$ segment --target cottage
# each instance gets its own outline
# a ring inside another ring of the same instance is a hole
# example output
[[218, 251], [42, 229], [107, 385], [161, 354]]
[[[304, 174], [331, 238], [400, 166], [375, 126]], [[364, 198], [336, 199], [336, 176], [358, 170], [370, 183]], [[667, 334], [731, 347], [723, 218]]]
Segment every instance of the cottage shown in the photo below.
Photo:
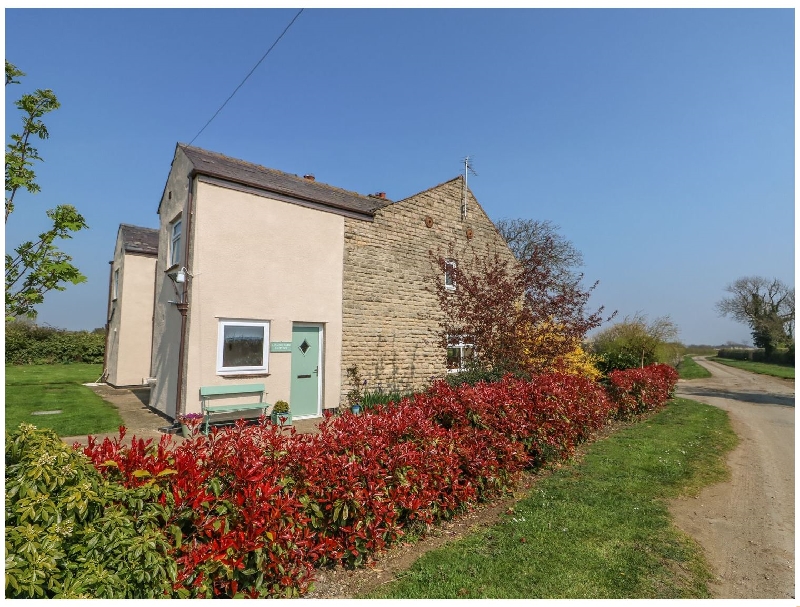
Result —
[[144, 385], [150, 375], [153, 305], [153, 288], [158, 250], [158, 230], [125, 224], [120, 224], [118, 231], [113, 259], [110, 263], [110, 272], [104, 373], [106, 382], [113, 386]]
[[454, 263], [474, 250], [512, 256], [504, 240], [459, 177], [395, 203], [382, 193], [366, 196], [317, 182], [312, 175], [292, 175], [179, 143], [158, 210], [160, 225], [154, 288], [150, 405], [171, 417], [201, 409], [200, 388], [264, 384], [268, 402], [289, 401], [295, 419], [320, 417], [324, 409], [338, 408], [347, 391], [346, 368], [357, 364], [370, 387], [419, 388], [447, 371], [447, 361], [457, 368], [468, 346], [455, 336], [448, 353], [438, 337], [440, 312], [430, 280], [447, 280], [431, 262], [431, 256], [450, 251]]

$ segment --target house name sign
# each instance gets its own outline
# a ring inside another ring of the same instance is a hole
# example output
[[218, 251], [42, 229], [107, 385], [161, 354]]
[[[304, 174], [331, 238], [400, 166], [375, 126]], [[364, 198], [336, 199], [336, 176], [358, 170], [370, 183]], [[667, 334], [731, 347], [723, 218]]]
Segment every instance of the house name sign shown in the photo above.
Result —
[[287, 353], [292, 351], [292, 342], [270, 342], [270, 353]]

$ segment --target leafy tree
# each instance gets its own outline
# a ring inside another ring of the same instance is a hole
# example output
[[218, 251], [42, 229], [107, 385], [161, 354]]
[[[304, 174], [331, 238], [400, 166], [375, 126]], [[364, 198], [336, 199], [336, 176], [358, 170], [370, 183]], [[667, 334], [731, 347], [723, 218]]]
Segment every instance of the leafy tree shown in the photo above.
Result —
[[770, 279], [758, 276], [741, 277], [725, 287], [725, 291], [731, 295], [717, 302], [716, 309], [721, 316], [731, 316], [734, 320], [749, 325], [755, 346], [764, 349], [766, 357], [770, 357], [777, 348], [794, 346], [795, 290], [776, 278]]
[[458, 260], [452, 264], [453, 252], [447, 257], [431, 255], [441, 274], [447, 273], [452, 277], [455, 288], [451, 288], [438, 278], [432, 282], [442, 313], [440, 336], [443, 346], [447, 346], [454, 336], [474, 345], [473, 364], [480, 369], [532, 374], [565, 370], [566, 357], [573, 354], [587, 332], [601, 324], [603, 308], [588, 314], [585, 306], [594, 287], [583, 289], [580, 285], [581, 276], [566, 281], [562, 272], [550, 262], [551, 238], [547, 237], [529, 247], [526, 259], [517, 263], [498, 254], [472, 252], [472, 258]]
[[[52, 290], [64, 291], [66, 283], [77, 284], [86, 281], [86, 277], [71, 263], [72, 258], [58, 249], [55, 241], [72, 238], [71, 234], [87, 227], [84, 219], [72, 205], [63, 204], [45, 212], [52, 223], [52, 227], [38, 235], [38, 239], [25, 241], [14, 249], [14, 255], [5, 254], [6, 321], [17, 316], [36, 317], [35, 307], [44, 301], [44, 294]], [[20, 188], [34, 194], [40, 191], [33, 168], [35, 162], [43, 160], [31, 142], [32, 138], [47, 139], [50, 135], [41, 117], [61, 106], [52, 90], [37, 89], [34, 93], [25, 94], [14, 103], [22, 113], [23, 128], [21, 132], [10, 134], [11, 143], [7, 144], [5, 159], [5, 216], [6, 224], [15, 207], [15, 198]], [[6, 60], [6, 86], [19, 83], [18, 78], [25, 74]]]
[[669, 316], [662, 316], [649, 323], [645, 314], [638, 312], [631, 317], [627, 316], [621, 321], [596, 334], [592, 339], [592, 351], [600, 357], [599, 367], [607, 373], [615, 369], [641, 368], [657, 362], [677, 363], [678, 348], [674, 341], [678, 334], [678, 329]]

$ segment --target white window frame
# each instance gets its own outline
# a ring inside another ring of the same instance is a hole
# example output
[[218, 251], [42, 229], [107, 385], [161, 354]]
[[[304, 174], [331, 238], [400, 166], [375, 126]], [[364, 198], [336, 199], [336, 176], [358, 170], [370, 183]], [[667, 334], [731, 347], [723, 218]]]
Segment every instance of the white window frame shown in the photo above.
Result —
[[[170, 224], [170, 267], [180, 264], [182, 259], [181, 251], [182, 229], [182, 218], [180, 216]], [[176, 228], [178, 232], [176, 236]]]
[[447, 373], [457, 373], [465, 371], [468, 369], [465, 365], [465, 357], [464, 352], [466, 348], [472, 348], [473, 354], [474, 357], [474, 339], [465, 338], [463, 335], [450, 335], [447, 340], [447, 349], [455, 349], [460, 350], [459, 361], [460, 364], [458, 369], [447, 369]]
[[[269, 363], [270, 321], [220, 318], [218, 324], [217, 370], [217, 375], [233, 375], [264, 374], [268, 373]], [[264, 331], [264, 337], [262, 355], [262, 365], [258, 366], [250, 366], [228, 367], [223, 367], [223, 356], [225, 328], [229, 326], [254, 326], [263, 327]]]
[[457, 264], [456, 260], [452, 259], [445, 259], [445, 273], [444, 277], [445, 289], [449, 291], [455, 291], [456, 287], [455, 278], [451, 270], [457, 269]]
[[116, 301], [118, 299], [119, 289], [119, 268], [114, 270], [113, 286], [112, 301]]

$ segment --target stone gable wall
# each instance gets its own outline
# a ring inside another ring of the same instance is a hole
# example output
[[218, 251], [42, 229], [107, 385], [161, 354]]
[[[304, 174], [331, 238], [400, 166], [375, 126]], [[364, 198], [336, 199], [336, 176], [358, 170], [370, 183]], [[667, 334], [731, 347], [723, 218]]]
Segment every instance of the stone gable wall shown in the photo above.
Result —
[[356, 364], [370, 391], [377, 388], [406, 390], [423, 388], [432, 378], [446, 374], [446, 354], [438, 336], [441, 314], [431, 280], [445, 280], [439, 269], [432, 266], [430, 252], [448, 257], [451, 244], [455, 259], [471, 259], [475, 253], [483, 255], [497, 251], [513, 260], [511, 252], [491, 221], [469, 191], [467, 220], [461, 220], [462, 181], [460, 177], [383, 208], [377, 212], [373, 223], [351, 219], [345, 219], [342, 367], [342, 401], [350, 388], [345, 369]]

